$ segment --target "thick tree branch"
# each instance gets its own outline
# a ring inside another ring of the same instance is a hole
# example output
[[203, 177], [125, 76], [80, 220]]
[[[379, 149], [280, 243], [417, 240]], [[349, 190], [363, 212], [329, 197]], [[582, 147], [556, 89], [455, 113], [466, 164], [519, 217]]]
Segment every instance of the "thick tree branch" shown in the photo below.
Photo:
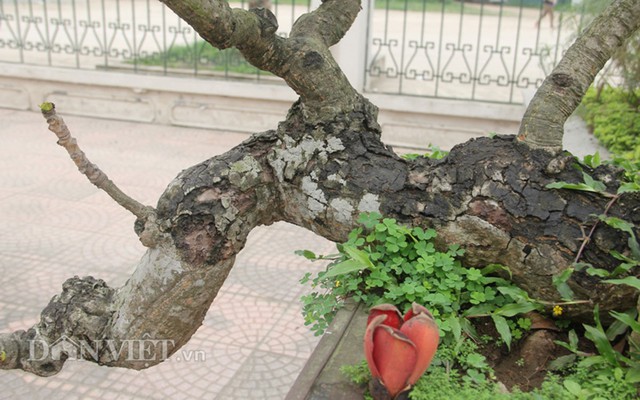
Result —
[[524, 142], [532, 148], [541, 148], [556, 153], [562, 149], [562, 139], [564, 132], [564, 123], [580, 103], [582, 98], [600, 70], [624, 41], [640, 27], [640, 0], [615, 0], [607, 8], [577, 39], [538, 90], [528, 107], [522, 121], [517, 139]]
[[[257, 68], [270, 72], [282, 78], [300, 97], [309, 123], [316, 123], [326, 118], [333, 119], [337, 114], [348, 112], [358, 101], [359, 96], [356, 90], [352, 87], [329, 51], [329, 46], [335, 43], [349, 29], [360, 8], [360, 2], [356, 0], [328, 0], [317, 10], [299, 19], [290, 38], [286, 39], [275, 35], [277, 24], [276, 17], [267, 9], [256, 9], [248, 11], [230, 8], [225, 0], [191, 0], [186, 2], [175, 0], [161, 0], [188, 23], [207, 41], [215, 47], [222, 48], [233, 46], [239, 49], [247, 61]], [[337, 18], [332, 24], [330, 18]]]
[[291, 37], [304, 36], [312, 36], [320, 38], [325, 46], [330, 47], [339, 42], [349, 29], [355, 20], [361, 8], [361, 0], [324, 0], [318, 9], [302, 16], [294, 23], [291, 33]]
[[159, 0], [166, 5], [191, 26], [196, 26], [200, 28], [195, 30], [208, 42], [217, 48], [224, 49], [232, 46], [232, 40], [237, 28], [236, 26], [238, 14], [234, 13], [226, 1], [216, 0]]

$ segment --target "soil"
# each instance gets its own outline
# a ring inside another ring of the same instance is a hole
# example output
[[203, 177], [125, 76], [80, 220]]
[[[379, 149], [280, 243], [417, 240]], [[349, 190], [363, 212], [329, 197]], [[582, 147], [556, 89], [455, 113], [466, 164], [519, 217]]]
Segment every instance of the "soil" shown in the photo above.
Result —
[[[513, 343], [510, 352], [504, 344], [496, 344], [497, 341], [493, 341], [483, 346], [480, 350], [494, 370], [497, 380], [501, 383], [510, 391], [517, 387], [522, 391], [530, 391], [541, 386], [546, 376], [549, 363], [560, 356], [568, 354], [568, 351], [554, 342], [558, 340], [563, 341], [567, 340], [565, 333], [556, 328], [552, 321], [543, 320], [537, 324], [520, 340]], [[477, 321], [475, 325], [479, 335], [488, 335], [494, 338], [499, 338], [491, 319]]]

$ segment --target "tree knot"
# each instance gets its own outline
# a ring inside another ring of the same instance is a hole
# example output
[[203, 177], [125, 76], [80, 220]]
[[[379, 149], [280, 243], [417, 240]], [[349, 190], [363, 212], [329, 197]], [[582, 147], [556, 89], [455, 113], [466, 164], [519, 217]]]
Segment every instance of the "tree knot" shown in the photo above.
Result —
[[555, 73], [551, 75], [551, 79], [553, 83], [557, 86], [561, 88], [566, 88], [572, 85], [573, 81], [573, 79], [570, 75], [563, 73]]
[[262, 32], [268, 35], [273, 35], [277, 30], [279, 26], [276, 16], [267, 8], [260, 7], [250, 9], [249, 11], [257, 15], [259, 19]]
[[305, 69], [319, 69], [322, 65], [324, 61], [322, 55], [315, 51], [309, 51], [304, 55], [302, 64]]

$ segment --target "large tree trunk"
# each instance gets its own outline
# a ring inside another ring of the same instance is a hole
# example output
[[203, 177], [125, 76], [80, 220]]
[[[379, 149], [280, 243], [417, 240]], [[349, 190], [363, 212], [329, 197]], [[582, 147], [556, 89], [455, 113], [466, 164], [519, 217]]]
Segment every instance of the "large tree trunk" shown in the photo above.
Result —
[[[295, 23], [288, 39], [275, 36], [276, 19], [267, 9], [231, 10], [225, 1], [203, 0], [163, 1], [216, 47], [237, 46], [252, 64], [282, 77], [300, 96], [276, 131], [259, 132], [233, 150], [183, 171], [169, 185], [154, 209], [136, 206], [136, 228], [142, 242], [149, 248], [125, 286], [115, 290], [92, 278], [71, 278], [43, 312], [40, 322], [28, 330], [0, 336], [0, 348], [8, 355], [1, 368], [20, 368], [43, 376], [58, 372], [64, 361], [46, 357], [29, 358], [29, 339], [53, 342], [63, 335], [74, 340], [89, 340], [105, 343], [97, 363], [139, 369], [156, 364], [186, 343], [198, 328], [251, 231], [256, 226], [282, 220], [305, 227], [333, 241], [344, 241], [361, 212], [376, 211], [410, 224], [436, 227], [442, 243], [459, 243], [466, 249], [466, 265], [479, 266], [497, 262], [510, 267], [514, 282], [528, 291], [531, 297], [552, 302], [560, 300], [551, 277], [572, 265], [585, 232], [595, 223], [591, 215], [603, 213], [609, 199], [593, 193], [544, 189], [547, 184], [555, 181], [580, 182], [583, 176], [573, 168], [571, 155], [558, 154], [556, 141], [539, 140], [558, 130], [549, 124], [548, 113], [562, 123], [578, 102], [586, 78], [580, 77], [579, 90], [563, 91], [566, 86], [556, 73], [551, 75], [551, 88], [540, 91], [546, 99], [572, 99], [560, 110], [546, 110], [544, 119], [531, 110], [523, 122], [525, 133], [515, 136], [477, 139], [455, 147], [444, 160], [403, 160], [381, 142], [376, 108], [352, 88], [327, 49], [340, 40], [355, 18], [361, 4], [356, 0], [325, 0], [319, 9], [304, 16]], [[623, 309], [635, 305], [634, 292], [629, 288], [604, 284], [583, 273], [575, 273], [569, 283], [578, 297], [599, 304], [602, 309]], [[607, 270], [617, 265], [609, 251], [628, 252], [626, 234], [599, 224], [581, 259]], [[617, 42], [638, 28], [640, 13], [639, 1], [621, 0], [614, 3], [608, 17], [616, 21], [600, 20], [595, 27], [611, 24]], [[640, 196], [625, 193], [609, 210], [609, 214], [640, 223]], [[113, 347], [137, 339], [151, 344], [172, 340], [170, 349], [149, 346], [144, 349], [125, 346], [114, 358]], [[604, 167], [592, 173], [613, 188], [617, 183], [617, 172]], [[602, 62], [588, 58], [575, 67], [593, 77]], [[569, 307], [567, 315], [578, 318], [591, 313], [592, 304]], [[534, 99], [531, 107], [540, 107], [540, 99]], [[55, 116], [50, 109], [47, 115], [53, 122]]]

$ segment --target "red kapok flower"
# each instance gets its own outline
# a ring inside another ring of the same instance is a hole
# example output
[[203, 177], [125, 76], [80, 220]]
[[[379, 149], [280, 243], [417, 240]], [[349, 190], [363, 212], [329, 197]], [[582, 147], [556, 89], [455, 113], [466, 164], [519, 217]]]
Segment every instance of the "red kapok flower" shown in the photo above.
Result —
[[373, 385], [379, 386], [371, 391], [375, 399], [389, 398], [394, 399], [398, 394], [408, 391], [417, 381], [427, 369], [437, 349], [439, 338], [439, 330], [430, 312], [423, 306], [413, 303], [412, 307], [403, 317], [396, 307], [388, 304], [384, 304], [373, 307], [370, 311], [364, 342], [365, 358], [374, 379]]

